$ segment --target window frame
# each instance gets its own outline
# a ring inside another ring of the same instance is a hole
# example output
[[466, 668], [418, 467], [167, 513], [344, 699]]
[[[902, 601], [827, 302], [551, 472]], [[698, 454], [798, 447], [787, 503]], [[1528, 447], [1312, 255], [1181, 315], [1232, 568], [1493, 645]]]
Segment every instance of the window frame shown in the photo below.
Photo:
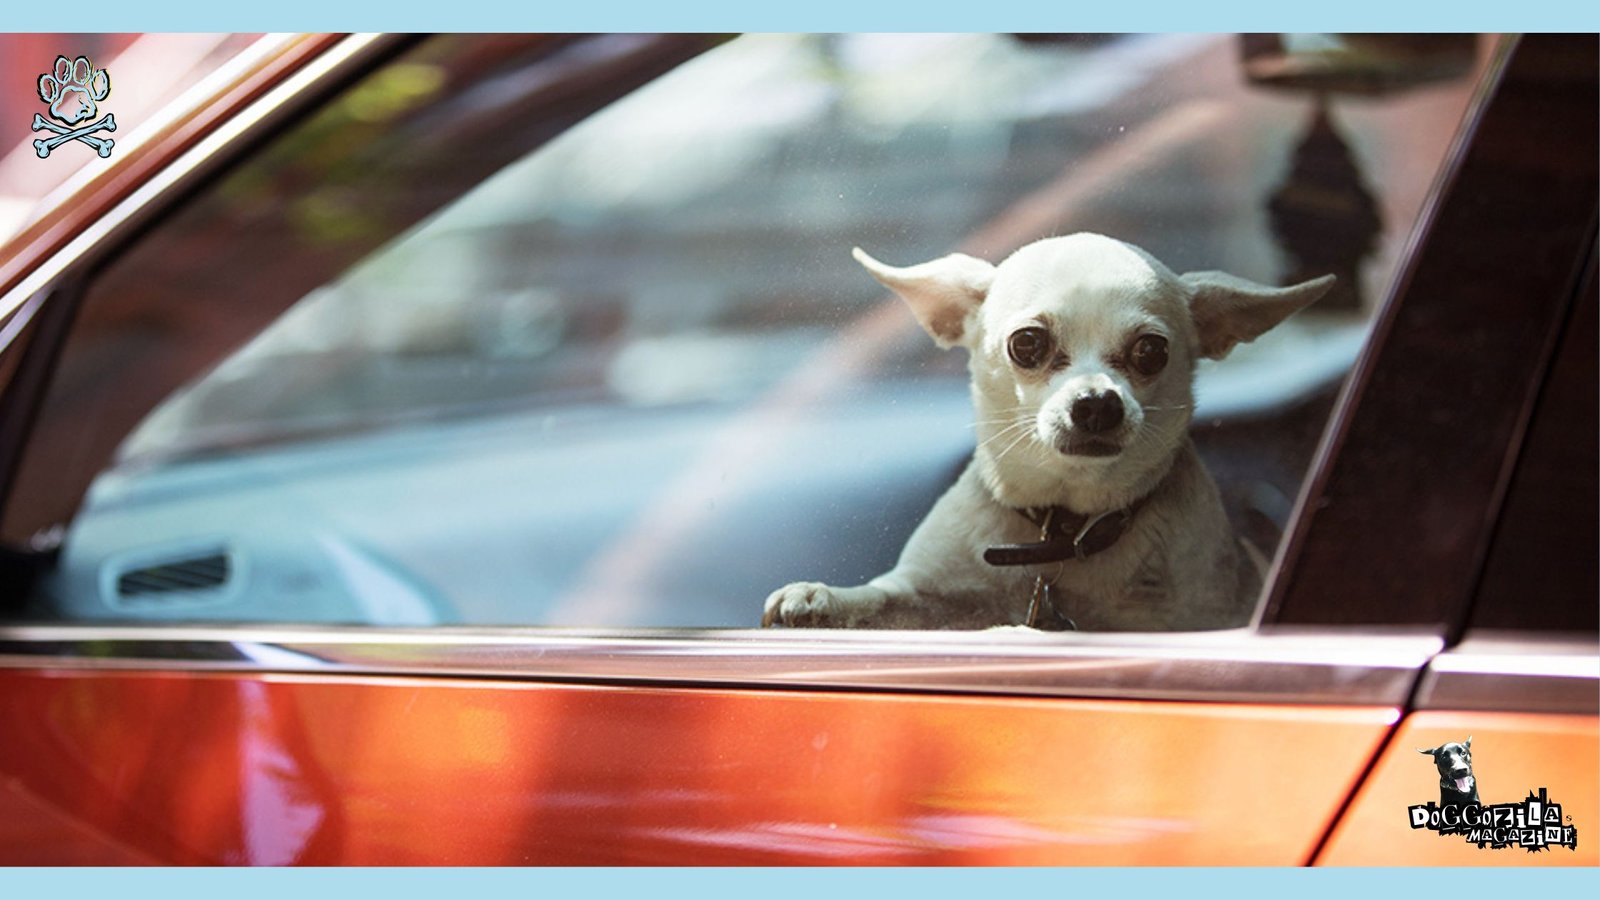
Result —
[[[1341, 398], [1276, 566], [1262, 620], [1296, 626], [1442, 623], [1452, 644], [1462, 633], [1509, 483], [1564, 322], [1581, 285], [1595, 237], [1598, 151], [1592, 131], [1569, 128], [1555, 140], [1539, 124], [1593, 121], [1597, 82], [1552, 84], [1550, 59], [1596, 62], [1594, 42], [1580, 35], [1525, 36], [1504, 47], [1498, 73], [1484, 86], [1488, 97], [1458, 140], [1454, 160], [1413, 236], [1410, 253]], [[1403, 565], [1373, 566], [1391, 547], [1419, 547], [1415, 520], [1383, 513], [1392, 499], [1420, 494], [1439, 505], [1434, 517], [1467, 524], [1453, 546], [1408, 555]], [[1455, 439], [1461, 432], [1433, 428], [1422, 447], [1412, 443], [1424, 414], [1483, 432], [1476, 444]], [[1488, 409], [1464, 373], [1517, 391], [1516, 401]], [[1429, 461], [1422, 469], [1393, 465], [1394, 434], [1407, 434], [1406, 447]], [[1472, 266], [1470, 260], [1548, 261], [1543, 270], [1524, 265]], [[1565, 193], [1528, 189], [1539, 178], [1566, 187]], [[1469, 308], [1465, 323], [1452, 313]]]
[[[805, 688], [1280, 703], [1406, 705], [1426, 664], [1444, 648], [1447, 630], [1466, 613], [1470, 589], [1450, 604], [1407, 594], [1333, 622], [1313, 614], [1319, 598], [1345, 596], [1359, 583], [1355, 566], [1299, 568], [1342, 536], [1336, 518], [1319, 512], [1330, 497], [1384, 495], [1352, 481], [1347, 462], [1393, 414], [1366, 396], [1371, 386], [1402, 364], [1411, 304], [1441, 276], [1445, 243], [1461, 225], [1450, 214], [1497, 172], [1479, 138], [1484, 131], [1506, 141], [1494, 108], [1515, 102], [1538, 48], [1506, 40], [1469, 112], [1411, 239], [1402, 274], [1379, 308], [1375, 329], [1336, 406], [1274, 565], [1255, 629], [1195, 634], [1042, 636], [1027, 640], [999, 640], [981, 633], [682, 631], [522, 629], [337, 629], [284, 626], [211, 627], [60, 625], [0, 627], [0, 665], [366, 674], [424, 674], [614, 684]], [[297, 121], [318, 103], [411, 46], [412, 39], [357, 37], [340, 42], [186, 154], [41, 267], [47, 281], [23, 280], [11, 293], [42, 298], [21, 363], [0, 404], [0, 502], [15, 474], [15, 463], [82, 285], [124, 248], [201, 186]], [[1488, 501], [1476, 544], [1487, 542], [1499, 490]]]

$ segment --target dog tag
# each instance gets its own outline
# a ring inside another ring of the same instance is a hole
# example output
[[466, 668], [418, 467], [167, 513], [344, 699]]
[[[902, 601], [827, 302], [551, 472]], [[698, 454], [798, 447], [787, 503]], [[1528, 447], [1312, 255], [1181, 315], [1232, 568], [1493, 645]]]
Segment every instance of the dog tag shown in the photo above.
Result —
[[1052, 584], [1046, 583], [1044, 587], [1039, 620], [1035, 627], [1047, 631], [1074, 631], [1078, 630], [1075, 622], [1062, 611], [1057, 602], [1059, 595], [1054, 589]]
[[1039, 615], [1050, 586], [1042, 575], [1036, 577], [1030, 599], [1025, 621], [1027, 627], [1038, 628]]
[[1056, 594], [1051, 583], [1042, 575], [1036, 578], [1027, 615], [1027, 626], [1046, 631], [1076, 631], [1077, 627], [1074, 621], [1063, 613], [1056, 603]]

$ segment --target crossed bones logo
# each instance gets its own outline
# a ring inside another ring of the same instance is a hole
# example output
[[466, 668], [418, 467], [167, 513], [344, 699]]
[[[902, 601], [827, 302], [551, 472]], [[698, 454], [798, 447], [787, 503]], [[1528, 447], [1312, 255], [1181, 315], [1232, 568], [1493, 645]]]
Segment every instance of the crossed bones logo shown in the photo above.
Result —
[[117, 130], [114, 116], [108, 113], [96, 122], [76, 128], [71, 127], [84, 120], [92, 118], [98, 113], [97, 102], [108, 98], [111, 89], [109, 73], [94, 69], [89, 59], [82, 55], [70, 61], [65, 56], [57, 56], [53, 72], [41, 75], [38, 82], [38, 94], [41, 100], [49, 105], [50, 120], [36, 113], [32, 125], [32, 131], [49, 130], [57, 136], [33, 140], [39, 158], [47, 158], [56, 147], [72, 141], [80, 141], [95, 149], [100, 157], [105, 158], [111, 154], [114, 142], [111, 138], [96, 136], [99, 131], [111, 132]]

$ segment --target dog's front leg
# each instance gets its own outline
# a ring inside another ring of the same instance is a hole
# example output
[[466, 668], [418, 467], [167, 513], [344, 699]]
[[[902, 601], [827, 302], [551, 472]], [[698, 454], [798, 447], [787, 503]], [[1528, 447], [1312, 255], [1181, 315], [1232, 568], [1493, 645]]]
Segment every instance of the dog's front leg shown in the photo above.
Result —
[[772, 593], [766, 601], [761, 625], [793, 627], [915, 629], [975, 629], [1021, 623], [1010, 597], [1015, 592], [974, 584], [963, 584], [955, 578], [941, 578], [938, 572], [903, 561], [895, 569], [860, 586], [837, 587], [815, 582], [795, 582]]
[[762, 620], [763, 628], [777, 624], [789, 627], [831, 627], [840, 628], [873, 627], [883, 612], [894, 605], [895, 595], [885, 584], [893, 585], [889, 576], [882, 576], [866, 584], [854, 587], [835, 587], [817, 582], [796, 582], [774, 591], [766, 600]]
[[856, 587], [835, 587], [815, 582], [794, 582], [772, 593], [765, 602], [762, 626], [929, 629], [976, 628], [1015, 623], [1014, 611], [1009, 609], [1011, 595], [997, 581], [1001, 576], [981, 561], [981, 552], [990, 535], [997, 540], [1024, 539], [1025, 533], [1007, 534], [1002, 528], [1024, 521], [1013, 512], [1002, 511], [987, 495], [977, 470], [970, 465], [954, 485], [943, 495], [909, 539], [896, 566], [889, 572]]

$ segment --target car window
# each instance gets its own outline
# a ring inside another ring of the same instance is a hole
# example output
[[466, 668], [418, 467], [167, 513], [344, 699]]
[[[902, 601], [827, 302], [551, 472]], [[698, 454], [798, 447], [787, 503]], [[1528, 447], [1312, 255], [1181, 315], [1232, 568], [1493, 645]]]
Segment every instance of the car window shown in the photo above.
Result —
[[89, 282], [4, 512], [4, 540], [45, 559], [26, 616], [58, 619], [620, 626], [752, 627], [769, 591], [794, 580], [856, 585], [883, 572], [974, 451], [975, 434], [964, 352], [939, 350], [904, 306], [850, 258], [853, 246], [901, 266], [960, 251], [995, 262], [1038, 238], [1090, 230], [1138, 244], [1176, 271], [1223, 270], [1270, 285], [1338, 274], [1336, 289], [1303, 313], [1196, 373], [1192, 434], [1229, 518], [1261, 571], [1276, 549], [1339, 387], [1361, 348], [1492, 49], [1489, 39], [1327, 41], [1203, 35], [1021, 36], [987, 35], [436, 37], [407, 49], [168, 216]]

